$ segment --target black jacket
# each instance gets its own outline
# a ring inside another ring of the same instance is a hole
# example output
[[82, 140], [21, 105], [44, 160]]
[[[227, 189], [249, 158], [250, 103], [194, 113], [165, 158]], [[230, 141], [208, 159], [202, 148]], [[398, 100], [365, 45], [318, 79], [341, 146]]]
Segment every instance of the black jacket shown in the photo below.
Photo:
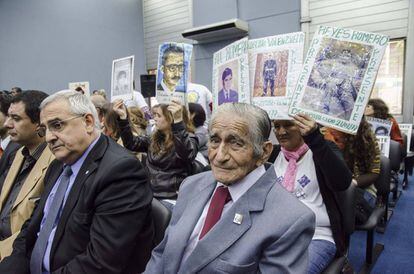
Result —
[[174, 138], [174, 145], [168, 153], [158, 155], [149, 150], [150, 140], [149, 136], [133, 136], [128, 120], [118, 120], [121, 130], [121, 136], [123, 144], [126, 148], [132, 151], [143, 152], [147, 152], [146, 166], [150, 179], [154, 197], [164, 199], [176, 199], [178, 190], [182, 181], [191, 174], [192, 166], [197, 154], [198, 141], [194, 134], [187, 132], [183, 122], [172, 124], [172, 131]]
[[[339, 149], [334, 143], [325, 140], [318, 130], [315, 131], [304, 137], [304, 141], [309, 147], [313, 154], [313, 159], [315, 166], [317, 178], [321, 194], [326, 207], [330, 222], [334, 240], [337, 248], [337, 254], [342, 255], [346, 252], [345, 234], [343, 230], [342, 217], [334, 192], [345, 191], [349, 186], [352, 180], [352, 173], [348, 168]], [[274, 163], [281, 150], [279, 145], [276, 144], [269, 159], [270, 162]]]
[[[154, 232], [151, 214], [151, 206], [152, 196], [147, 177], [138, 160], [130, 153], [103, 134], [88, 155], [79, 171], [63, 208], [51, 249], [50, 258], [51, 273], [107, 274], [112, 273], [118, 273], [129, 274], [143, 272], [150, 257], [153, 241]], [[13, 245], [13, 252], [0, 263], [0, 273], [28, 274], [30, 257], [35, 243], [40, 226], [46, 201], [50, 192], [62, 171], [64, 165], [55, 159], [51, 164], [45, 176], [45, 189], [30, 219], [26, 221]]]

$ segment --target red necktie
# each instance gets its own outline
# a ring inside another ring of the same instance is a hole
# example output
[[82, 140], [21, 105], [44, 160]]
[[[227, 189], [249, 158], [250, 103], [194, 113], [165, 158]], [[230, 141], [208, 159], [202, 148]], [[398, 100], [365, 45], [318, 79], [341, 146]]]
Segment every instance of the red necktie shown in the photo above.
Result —
[[3, 150], [0, 146], [0, 159], [3, 153]]
[[229, 191], [227, 187], [219, 186], [215, 191], [211, 200], [206, 218], [204, 224], [198, 239], [202, 239], [209, 231], [218, 221], [221, 217], [224, 206], [227, 202], [231, 200], [231, 197]]

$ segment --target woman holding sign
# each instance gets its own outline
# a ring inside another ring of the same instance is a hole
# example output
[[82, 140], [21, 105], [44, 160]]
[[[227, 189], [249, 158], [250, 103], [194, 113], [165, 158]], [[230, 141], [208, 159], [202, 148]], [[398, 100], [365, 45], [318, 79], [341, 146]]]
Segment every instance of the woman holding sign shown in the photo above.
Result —
[[187, 110], [181, 105], [174, 101], [169, 105], [163, 104], [157, 105], [152, 108], [155, 122], [156, 129], [151, 137], [145, 136], [133, 136], [131, 128], [128, 119], [128, 112], [121, 99], [114, 102], [114, 109], [119, 116], [119, 123], [121, 130], [121, 137], [125, 148], [137, 152], [147, 152], [146, 167], [149, 175], [154, 197], [163, 201], [165, 205], [171, 208], [177, 198], [177, 194], [181, 183], [192, 172], [191, 168], [197, 154], [198, 141], [193, 133], [194, 129], [188, 117]]
[[392, 121], [392, 125], [390, 134], [390, 138], [395, 141], [399, 142], [402, 147], [403, 144], [403, 140], [399, 126], [397, 122], [394, 117], [390, 114], [389, 115], [389, 111], [388, 107], [383, 100], [379, 99], [370, 99], [365, 109], [365, 115], [368, 116], [380, 119]]

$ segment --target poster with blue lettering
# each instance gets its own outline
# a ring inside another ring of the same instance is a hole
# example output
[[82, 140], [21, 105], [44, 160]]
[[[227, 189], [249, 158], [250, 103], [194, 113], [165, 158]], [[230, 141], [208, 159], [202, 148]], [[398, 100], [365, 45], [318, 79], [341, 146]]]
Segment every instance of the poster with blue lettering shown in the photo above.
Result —
[[288, 115], [288, 110], [290, 99], [294, 90], [303, 62], [304, 40], [304, 32], [295, 32], [286, 34], [250, 40], [248, 44], [249, 62], [249, 68], [251, 99], [252, 104], [256, 105], [268, 112], [270, 119], [291, 119]]
[[186, 105], [187, 89], [188, 79], [190, 68], [190, 63], [193, 46], [189, 44], [169, 42], [168, 43], [164, 43], [159, 46], [158, 67], [156, 78], [156, 98], [159, 104], [169, 104], [173, 100], [180, 102], [182, 105]]
[[293, 94], [289, 109], [289, 114], [293, 115], [299, 112], [308, 114], [321, 124], [351, 134], [356, 134], [366, 106], [370, 96], [384, 52], [389, 40], [389, 36], [337, 27], [319, 26], [312, 40]]
[[250, 103], [248, 56], [248, 40], [246, 37], [231, 44], [213, 54], [212, 92], [213, 96], [213, 111], [220, 105], [224, 103], [239, 102]]

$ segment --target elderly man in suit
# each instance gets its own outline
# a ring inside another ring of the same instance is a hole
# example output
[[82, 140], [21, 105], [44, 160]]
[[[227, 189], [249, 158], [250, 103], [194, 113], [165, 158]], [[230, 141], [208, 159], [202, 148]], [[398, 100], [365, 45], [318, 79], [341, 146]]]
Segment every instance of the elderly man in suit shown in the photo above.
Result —
[[45, 177], [45, 190], [30, 220], [23, 225], [22, 230], [13, 245], [13, 253], [0, 263], [0, 273], [30, 273], [34, 274], [49, 273], [106, 273], [135, 273], [142, 272], [150, 256], [154, 232], [150, 209], [152, 196], [147, 177], [139, 161], [130, 153], [107, 137], [100, 133], [96, 109], [87, 96], [71, 91], [62, 91], [52, 95], [41, 103], [41, 126], [50, 149], [57, 159], [51, 163]]
[[276, 182], [277, 176], [273, 167], [265, 164], [272, 150], [272, 143], [268, 141], [271, 125], [268, 115], [261, 109], [251, 105], [237, 103], [220, 105], [213, 115], [210, 125], [209, 155], [212, 171], [203, 173], [190, 177], [183, 182], [166, 235], [161, 243], [155, 248], [145, 273], [267, 273], [305, 273], [307, 265], [307, 249], [314, 232], [315, 217], [313, 213]]
[[47, 147], [44, 136], [38, 135], [40, 126], [39, 109], [40, 104], [47, 96], [45, 92], [29, 90], [18, 94], [12, 98], [5, 124], [12, 142], [20, 144], [22, 147], [17, 151], [14, 159], [5, 177], [4, 183], [0, 195], [0, 260], [11, 254], [13, 242], [19, 233], [24, 222], [29, 219], [34, 208], [35, 202], [40, 196], [44, 190], [43, 178], [50, 163], [55, 158]]

